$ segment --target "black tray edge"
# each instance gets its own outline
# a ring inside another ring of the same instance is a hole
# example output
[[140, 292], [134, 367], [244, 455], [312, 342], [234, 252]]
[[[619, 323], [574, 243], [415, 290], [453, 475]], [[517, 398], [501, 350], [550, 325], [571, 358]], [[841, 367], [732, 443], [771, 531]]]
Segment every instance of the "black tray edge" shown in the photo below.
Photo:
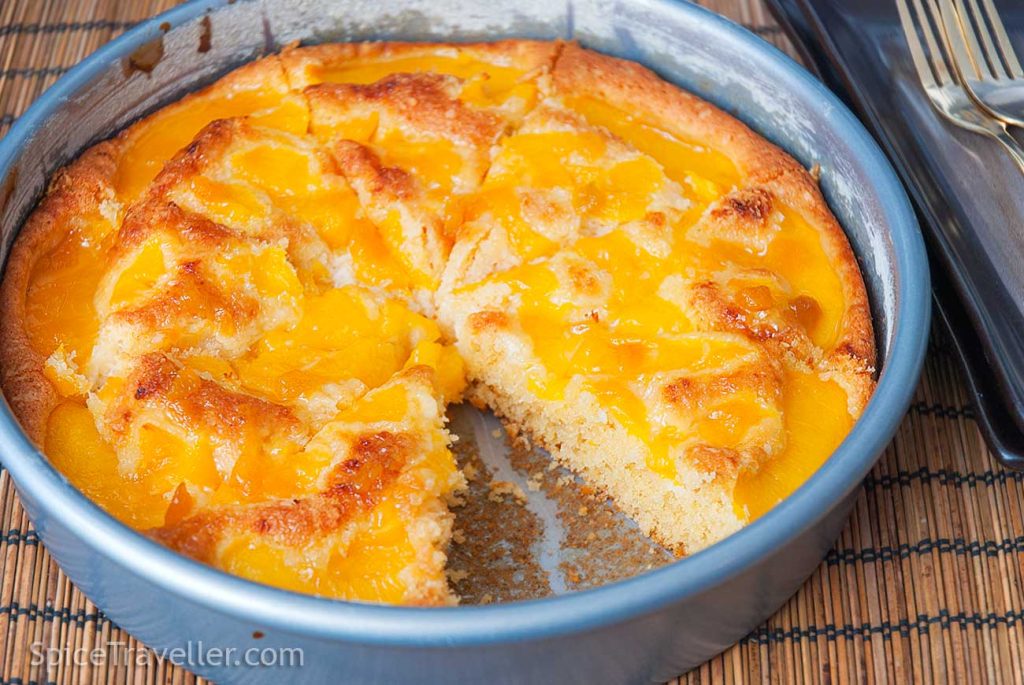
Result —
[[[974, 331], [970, 317], [959, 298], [950, 286], [951, 279], [944, 259], [937, 259], [931, 231], [924, 232], [930, 257], [934, 303], [961, 365], [972, 400], [980, 429], [989, 448], [1004, 467], [1024, 471], [1024, 436], [1018, 428], [1018, 422], [1006, 406], [998, 389], [995, 373], [985, 357], [984, 348]], [[865, 114], [856, 89], [850, 88], [842, 74], [842, 60], [827, 40], [821, 38], [825, 28], [810, 21], [806, 0], [765, 0], [767, 7], [813, 73], [851, 108], [877, 139], [879, 134]], [[927, 225], [923, 213], [914, 198], [914, 193], [909, 193], [921, 225]], [[899, 166], [894, 164], [902, 182], [906, 185], [906, 178]]]

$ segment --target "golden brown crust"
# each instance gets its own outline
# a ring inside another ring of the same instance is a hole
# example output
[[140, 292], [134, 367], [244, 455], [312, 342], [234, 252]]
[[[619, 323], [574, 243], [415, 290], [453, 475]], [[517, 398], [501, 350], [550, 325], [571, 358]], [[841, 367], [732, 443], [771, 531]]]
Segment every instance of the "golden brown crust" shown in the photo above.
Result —
[[[218, 119], [204, 126], [186, 147], [179, 151], [165, 163], [136, 204], [144, 204], [147, 199], [164, 198], [169, 190], [189, 177], [200, 174], [213, 160], [217, 158], [230, 146], [232, 142], [248, 128], [242, 119]], [[122, 233], [118, 242], [132, 246], [142, 240], [133, 240], [131, 235], [124, 233], [126, 227], [122, 227]], [[131, 214], [130, 210], [125, 219], [126, 225]]]
[[469, 107], [458, 98], [458, 81], [453, 77], [437, 74], [419, 73], [415, 74], [394, 74], [371, 84], [326, 83], [309, 86], [303, 91], [311, 104], [312, 126], [314, 130], [324, 120], [342, 113], [352, 115], [389, 113], [403, 125], [420, 134], [431, 135], [438, 138], [453, 138], [468, 145], [481, 146], [493, 144], [505, 126], [505, 122], [494, 113]]
[[298, 442], [303, 441], [303, 432], [299, 422], [290, 409], [247, 394], [230, 391], [218, 383], [198, 376], [193, 372], [187, 372], [163, 353], [148, 353], [140, 359], [137, 367], [128, 377], [122, 394], [107, 407], [103, 421], [115, 441], [128, 432], [130, 424], [149, 406], [157, 406], [163, 412], [174, 417], [180, 422], [204, 427], [225, 440], [238, 439], [240, 430], [247, 430], [250, 437], [292, 436]]
[[775, 204], [774, 195], [762, 187], [748, 187], [732, 191], [714, 203], [696, 229], [702, 234], [696, 237], [702, 239], [707, 236], [742, 244], [752, 242], [760, 246], [767, 242], [766, 234], [770, 226], [770, 220]]
[[348, 455], [328, 476], [328, 485], [324, 492], [305, 498], [274, 501], [245, 506], [224, 507], [202, 512], [181, 522], [150, 531], [150, 535], [172, 548], [207, 564], [215, 559], [216, 548], [224, 539], [244, 533], [249, 533], [270, 544], [292, 547], [298, 547], [316, 538], [343, 529], [358, 513], [372, 511], [382, 495], [397, 479], [403, 466], [412, 460], [420, 446], [414, 437], [404, 433], [378, 431], [357, 436], [349, 447]]
[[350, 140], [339, 140], [334, 147], [334, 153], [339, 165], [346, 170], [350, 182], [357, 191], [381, 197], [385, 202], [394, 203], [413, 198], [417, 192], [417, 179], [407, 171], [398, 167], [385, 167], [379, 157], [369, 147]]
[[154, 234], [161, 232], [168, 232], [185, 242], [211, 247], [221, 245], [233, 238], [234, 234], [228, 229], [201, 215], [183, 209], [174, 203], [165, 201], [160, 198], [147, 197], [144, 201], [135, 204], [125, 214], [112, 255], [115, 259], [128, 253]]
[[503, 311], [487, 310], [475, 312], [468, 317], [467, 322], [470, 329], [476, 332], [497, 331], [509, 329], [512, 324], [512, 320], [509, 314]]

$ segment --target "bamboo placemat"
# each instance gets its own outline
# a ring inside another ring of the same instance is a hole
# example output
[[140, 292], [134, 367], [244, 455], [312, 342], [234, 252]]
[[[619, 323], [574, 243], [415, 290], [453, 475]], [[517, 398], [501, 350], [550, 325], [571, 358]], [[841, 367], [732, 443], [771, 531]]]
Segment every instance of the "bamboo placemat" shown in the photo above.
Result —
[[[1024, 475], [999, 468], [984, 447], [956, 364], [939, 334], [935, 334], [917, 397], [894, 441], [866, 481], [848, 526], [820, 568], [778, 613], [734, 647], [684, 677], [679, 682], [791, 682], [1024, 681]], [[0, 469], [0, 685], [39, 683], [191, 683], [199, 680], [181, 668], [154, 658], [144, 665], [111, 658], [96, 666], [75, 666], [66, 661], [48, 673], [32, 666], [33, 652], [53, 648], [75, 650], [142, 649], [141, 645], [115, 626], [69, 582], [42, 547], [20, 505], [7, 472]], [[173, 0], [0, 0], [0, 136], [29, 104], [71, 66], [133, 24], [174, 4]], [[758, 0], [708, 0], [703, 3], [744, 24], [789, 53], [793, 50]]]

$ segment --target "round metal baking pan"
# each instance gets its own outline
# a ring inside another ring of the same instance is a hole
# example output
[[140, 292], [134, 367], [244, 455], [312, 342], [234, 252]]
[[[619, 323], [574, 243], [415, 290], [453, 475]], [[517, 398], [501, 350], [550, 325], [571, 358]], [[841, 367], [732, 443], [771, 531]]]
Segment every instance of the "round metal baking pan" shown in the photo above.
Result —
[[[678, 562], [601, 587], [536, 600], [440, 609], [418, 609], [347, 603], [289, 593], [229, 576], [173, 553], [113, 520], [72, 487], [28, 440], [5, 404], [0, 411], [0, 452], [41, 539], [66, 573], [114, 621], [152, 647], [192, 649], [188, 668], [219, 682], [442, 682], [640, 682], [665, 680], [692, 668], [745, 635], [781, 605], [816, 567], [843, 525], [860, 482], [890, 440], [914, 390], [923, 359], [930, 313], [928, 269], [920, 234], [902, 187], [878, 147], [841, 102], [786, 56], [737, 25], [697, 7], [668, 0], [596, 1], [576, 4], [568, 0], [432, 0], [206, 0], [185, 4], [138, 26], [70, 70], [18, 120], [0, 144], [0, 226], [4, 260], [20, 226], [44, 190], [48, 176], [90, 144], [244, 62], [295, 40], [479, 40], [505, 37], [572, 38], [589, 47], [645, 63], [666, 78], [725, 108], [808, 166], [820, 165], [822, 189], [853, 244], [869, 289], [880, 356], [879, 387], [862, 417], [835, 453], [805, 485], [763, 517], [722, 542]], [[302, 649], [301, 665], [253, 666], [194, 658], [212, 649]]]

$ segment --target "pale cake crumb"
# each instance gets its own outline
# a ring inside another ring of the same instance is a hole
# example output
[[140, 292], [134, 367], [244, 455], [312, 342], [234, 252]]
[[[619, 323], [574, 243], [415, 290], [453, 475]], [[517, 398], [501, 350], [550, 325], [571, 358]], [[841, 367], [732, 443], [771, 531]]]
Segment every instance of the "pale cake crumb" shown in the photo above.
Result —
[[520, 486], [514, 482], [497, 480], [499, 481], [492, 481], [489, 486], [490, 492], [488, 499], [495, 502], [501, 501], [502, 497], [507, 495], [511, 496], [517, 501], [524, 504], [527, 498], [526, 495]]

